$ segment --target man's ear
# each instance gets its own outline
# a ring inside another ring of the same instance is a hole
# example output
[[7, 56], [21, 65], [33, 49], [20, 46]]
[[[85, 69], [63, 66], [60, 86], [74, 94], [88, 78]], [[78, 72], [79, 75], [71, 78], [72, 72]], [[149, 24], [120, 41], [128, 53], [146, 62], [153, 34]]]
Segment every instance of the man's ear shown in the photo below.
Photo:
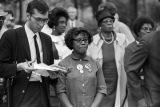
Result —
[[31, 16], [29, 13], [26, 13], [26, 16], [27, 20], [30, 20]]

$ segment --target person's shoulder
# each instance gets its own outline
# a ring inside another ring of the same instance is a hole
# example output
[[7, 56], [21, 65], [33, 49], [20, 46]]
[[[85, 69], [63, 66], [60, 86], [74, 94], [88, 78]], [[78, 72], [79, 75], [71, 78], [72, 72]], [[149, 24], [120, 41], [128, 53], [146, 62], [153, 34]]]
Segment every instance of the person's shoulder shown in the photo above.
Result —
[[59, 62], [59, 65], [65, 66], [69, 66], [68, 65], [71, 61], [72, 57], [71, 59], [71, 54], [69, 55], [63, 59]]
[[98, 32], [97, 34], [93, 35], [93, 42], [89, 45], [94, 45], [92, 44], [97, 45], [100, 40], [100, 37]]
[[125, 34], [121, 33], [115, 32], [116, 36], [116, 40], [121, 44], [124, 44], [126, 42], [126, 38]]
[[39, 32], [41, 36], [42, 35], [44, 38], [49, 39], [51, 40], [51, 37], [47, 34], [43, 32]]
[[114, 23], [120, 27], [128, 27], [126, 24], [120, 21], [116, 21], [116, 23]]
[[101, 68], [101, 64], [99, 63], [100, 62], [88, 55], [87, 56], [87, 57], [91, 65], [92, 64], [94, 68], [95, 69], [97, 69]]
[[125, 33], [128, 32], [127, 35], [128, 33], [131, 34], [131, 33], [130, 29], [128, 25], [120, 21], [117, 21], [114, 23], [115, 31], [123, 33], [127, 34]]
[[134, 41], [127, 46], [128, 47], [132, 47], [138, 44], [136, 41]]
[[99, 38], [99, 33], [93, 35], [93, 39], [96, 38], [94, 39]]
[[18, 34], [15, 32], [22, 30], [24, 28], [20, 27], [15, 29], [10, 29], [4, 32], [3, 36], [5, 36], [7, 38], [13, 38]]
[[92, 57], [88, 55], [86, 55], [87, 59], [91, 62], [97, 65], [97, 62], [99, 64], [97, 60]]
[[84, 23], [82, 21], [78, 20], [76, 20], [77, 24], [81, 27], [85, 26], [84, 25]]
[[130, 50], [130, 51], [135, 49], [137, 45], [138, 45], [136, 41], [135, 41], [131, 43], [124, 49], [126, 50]]

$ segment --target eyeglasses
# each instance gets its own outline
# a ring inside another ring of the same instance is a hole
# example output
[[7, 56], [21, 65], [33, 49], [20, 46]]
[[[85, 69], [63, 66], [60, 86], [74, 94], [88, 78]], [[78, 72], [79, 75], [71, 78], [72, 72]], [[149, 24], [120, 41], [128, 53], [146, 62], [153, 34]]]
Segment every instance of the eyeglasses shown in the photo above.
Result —
[[112, 19], [105, 19], [107, 20], [103, 20], [102, 23], [113, 23], [115, 21]]
[[152, 31], [154, 29], [151, 27], [142, 27], [141, 29], [145, 31]]
[[4, 22], [5, 18], [4, 16], [0, 16], [0, 26], [2, 26]]
[[75, 41], [79, 43], [83, 43], [81, 42], [88, 43], [89, 42], [88, 39], [72, 39]]
[[36, 17], [32, 15], [31, 17], [33, 17], [37, 22], [46, 23], [48, 22], [48, 18], [43, 18], [45, 19], [37, 17]]
[[4, 21], [5, 19], [5, 17], [4, 16], [0, 16], [0, 21]]

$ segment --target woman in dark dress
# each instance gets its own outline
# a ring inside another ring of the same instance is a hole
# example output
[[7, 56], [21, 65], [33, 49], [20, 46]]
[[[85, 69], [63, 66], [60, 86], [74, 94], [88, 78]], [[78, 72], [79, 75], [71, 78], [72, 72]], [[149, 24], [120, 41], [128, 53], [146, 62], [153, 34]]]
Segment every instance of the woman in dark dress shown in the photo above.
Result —
[[126, 92], [126, 80], [127, 82], [126, 74], [124, 70], [123, 61], [124, 51], [127, 44], [126, 39], [124, 34], [118, 33], [113, 31], [114, 16], [111, 12], [106, 9], [100, 9], [96, 14], [96, 18], [98, 22], [99, 32], [99, 33], [94, 36], [93, 37], [93, 41], [89, 47], [88, 50], [88, 55], [95, 59], [99, 62], [102, 67], [102, 69], [104, 74], [105, 80], [107, 87], [107, 96], [103, 99], [101, 105], [98, 107], [119, 107], [124, 106], [122, 107], [127, 107]]

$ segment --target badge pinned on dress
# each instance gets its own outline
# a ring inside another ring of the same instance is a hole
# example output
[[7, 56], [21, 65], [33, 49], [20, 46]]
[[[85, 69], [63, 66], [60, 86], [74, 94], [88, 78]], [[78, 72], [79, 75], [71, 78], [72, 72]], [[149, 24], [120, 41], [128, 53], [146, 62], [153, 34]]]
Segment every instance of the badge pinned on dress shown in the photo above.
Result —
[[92, 72], [91, 65], [89, 63], [85, 65], [85, 68], [87, 68], [89, 72]]
[[78, 63], [77, 68], [80, 72], [80, 73], [84, 73], [83, 68], [83, 67], [80, 63], [79, 65]]

